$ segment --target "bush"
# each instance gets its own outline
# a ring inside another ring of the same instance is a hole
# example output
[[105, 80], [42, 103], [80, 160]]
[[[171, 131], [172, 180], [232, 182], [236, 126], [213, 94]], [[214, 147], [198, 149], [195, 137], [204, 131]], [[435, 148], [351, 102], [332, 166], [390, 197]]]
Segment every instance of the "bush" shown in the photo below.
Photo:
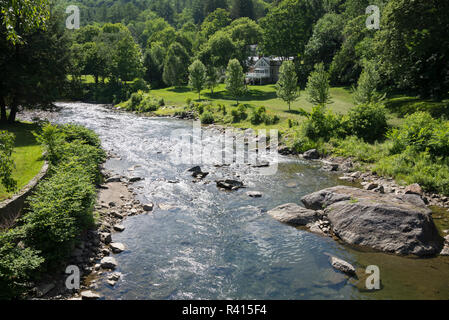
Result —
[[407, 116], [401, 126], [392, 130], [388, 135], [389, 138], [395, 142], [392, 148], [392, 153], [400, 153], [409, 148], [413, 149], [416, 152], [423, 152], [427, 150], [433, 157], [449, 156], [449, 122], [435, 119], [427, 112], [418, 112], [411, 115]]
[[18, 228], [20, 227], [0, 232], [0, 300], [15, 298], [17, 298], [26, 291], [27, 282], [31, 279], [31, 275], [41, 266], [44, 261], [44, 258], [40, 256], [40, 252], [34, 249], [28, 247], [24, 247], [21, 241], [24, 237], [23, 228]]
[[257, 125], [261, 123], [264, 122], [265, 117], [266, 115], [266, 111], [265, 107], [261, 106], [262, 107], [258, 107], [255, 109], [253, 109], [249, 119], [252, 125]]
[[7, 191], [12, 191], [16, 189], [17, 183], [12, 177], [12, 171], [14, 167], [14, 163], [11, 157], [13, 150], [15, 137], [14, 135], [5, 131], [0, 131], [0, 183], [4, 185]]
[[362, 104], [350, 109], [347, 118], [347, 125], [349, 133], [363, 139], [368, 142], [373, 142], [382, 139], [387, 131], [388, 123], [387, 125], [386, 109], [382, 106], [378, 104]]
[[55, 168], [50, 178], [40, 183], [33, 196], [31, 196], [27, 202], [29, 206], [29, 211], [23, 218], [24, 226], [26, 234], [25, 243], [28, 245], [39, 249], [48, 264], [52, 264], [64, 258], [69, 254], [75, 243], [75, 241], [81, 232], [92, 225], [93, 221], [92, 211], [95, 203], [96, 191], [87, 172], [84, 169], [82, 165], [73, 162]]
[[206, 111], [201, 115], [200, 120], [202, 124], [210, 124], [214, 123], [214, 117], [212, 113], [208, 111]]
[[308, 118], [302, 124], [301, 128], [303, 136], [315, 141], [322, 139], [324, 141], [328, 141], [332, 137], [339, 137], [344, 135], [345, 133], [344, 129], [342, 125], [342, 117], [335, 115], [323, 105], [318, 105], [313, 107], [311, 112]]
[[79, 125], [67, 124], [59, 127], [64, 135], [65, 141], [69, 142], [80, 141], [81, 143], [89, 145], [97, 148], [101, 148], [101, 141], [98, 136], [91, 130]]

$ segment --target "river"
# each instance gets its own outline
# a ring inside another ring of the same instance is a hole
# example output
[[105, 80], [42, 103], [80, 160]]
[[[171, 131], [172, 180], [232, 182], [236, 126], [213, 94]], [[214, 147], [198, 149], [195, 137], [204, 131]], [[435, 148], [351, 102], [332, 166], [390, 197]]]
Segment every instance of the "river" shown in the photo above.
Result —
[[[328, 187], [342, 184], [337, 175], [320, 170], [318, 164], [291, 157], [279, 157], [277, 173], [273, 175], [260, 175], [245, 167], [236, 166], [217, 168], [211, 165], [202, 165], [202, 169], [211, 173], [201, 183], [195, 183], [186, 171], [192, 164], [174, 164], [170, 157], [173, 146], [169, 136], [175, 129], [192, 129], [192, 121], [162, 118], [148, 118], [128, 113], [114, 112], [100, 105], [76, 103], [58, 103], [62, 108], [55, 120], [59, 123], [77, 123], [92, 129], [99, 134], [104, 148], [118, 156], [107, 161], [106, 168], [122, 175], [130, 175], [129, 168], [136, 166], [132, 174], [146, 178], [132, 185], [140, 202], [153, 202], [156, 208], [151, 214], [129, 217], [124, 221], [125, 232], [113, 234], [113, 241], [124, 243], [127, 250], [115, 256], [119, 264], [118, 271], [124, 275], [114, 288], [101, 281], [98, 290], [106, 299], [424, 299], [428, 298], [449, 299], [449, 259], [441, 257], [429, 259], [417, 259], [400, 257], [348, 247], [333, 240], [282, 224], [270, 217], [266, 212], [278, 205], [289, 202], [299, 203], [303, 195]], [[370, 265], [379, 265], [382, 289], [374, 292], [366, 290], [361, 282], [354, 281], [333, 270], [329, 263], [329, 254], [342, 258], [360, 268]], [[214, 180], [221, 177], [236, 178], [244, 182], [247, 188], [231, 192], [217, 190]], [[263, 193], [262, 198], [251, 198], [246, 195], [247, 190], [256, 190]]]

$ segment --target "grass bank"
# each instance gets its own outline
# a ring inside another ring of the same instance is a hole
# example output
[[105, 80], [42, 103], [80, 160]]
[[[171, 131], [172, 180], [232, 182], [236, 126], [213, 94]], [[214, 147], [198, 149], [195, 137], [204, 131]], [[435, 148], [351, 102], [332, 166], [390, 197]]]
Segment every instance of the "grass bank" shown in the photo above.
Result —
[[[42, 167], [44, 162], [42, 155], [43, 150], [40, 144], [36, 140], [32, 132], [39, 129], [38, 125], [30, 123], [21, 122], [13, 125], [1, 125], [0, 130], [5, 130], [15, 135], [15, 144], [12, 156], [15, 166], [13, 170], [13, 178], [17, 183], [17, 188], [16, 192], [26, 185], [32, 178], [38, 174]], [[0, 202], [12, 196], [15, 192], [7, 192], [5, 188], [0, 183]]]

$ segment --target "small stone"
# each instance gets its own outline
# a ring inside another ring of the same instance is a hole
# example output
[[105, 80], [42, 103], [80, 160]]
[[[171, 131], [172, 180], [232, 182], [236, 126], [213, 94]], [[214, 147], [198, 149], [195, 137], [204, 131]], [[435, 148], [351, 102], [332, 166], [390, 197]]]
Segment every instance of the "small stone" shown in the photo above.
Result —
[[152, 203], [148, 203], [143, 205], [143, 210], [148, 212], [153, 210], [154, 206], [154, 204]]
[[108, 203], [109, 207], [115, 207], [116, 205], [116, 203], [114, 202], [110, 202]]
[[108, 280], [117, 281], [120, 279], [121, 275], [122, 274], [118, 272], [114, 272], [109, 275], [108, 276]]
[[100, 238], [101, 242], [106, 243], [104, 244], [108, 244], [112, 242], [112, 238], [110, 233], [107, 233], [103, 232], [101, 233], [100, 234]]
[[114, 226], [113, 228], [115, 231], [122, 232], [126, 229], [125, 228], [123, 225], [119, 224], [115, 225]]
[[423, 195], [423, 192], [421, 186], [419, 184], [415, 183], [410, 185], [405, 188], [405, 194], [412, 194]]
[[262, 195], [262, 192], [256, 191], [249, 191], [245, 193], [250, 197], [254, 198], [258, 198], [262, 197], [263, 193]]
[[368, 190], [372, 190], [378, 187], [378, 184], [376, 183], [369, 183], [365, 185], [365, 189]]
[[110, 214], [112, 217], [119, 219], [123, 219], [123, 215], [115, 211], [111, 211]]
[[114, 269], [116, 268], [118, 264], [114, 257], [104, 257], [101, 261], [100, 263], [102, 268], [105, 269]]
[[100, 295], [90, 290], [86, 290], [81, 292], [81, 296], [82, 300], [96, 300], [100, 299]]
[[119, 253], [124, 251], [125, 250], [125, 246], [121, 243], [111, 243], [110, 246], [113, 252], [115, 253]]
[[334, 268], [344, 273], [352, 276], [356, 274], [356, 270], [354, 266], [353, 266], [349, 263], [343, 260], [336, 257], [331, 256], [330, 262], [333, 268]]
[[111, 280], [107, 280], [107, 283], [111, 286], [115, 286], [116, 282], [116, 281]]
[[312, 149], [303, 153], [303, 158], [306, 159], [311, 160], [315, 159], [319, 159], [320, 156], [318, 151], [316, 149]]

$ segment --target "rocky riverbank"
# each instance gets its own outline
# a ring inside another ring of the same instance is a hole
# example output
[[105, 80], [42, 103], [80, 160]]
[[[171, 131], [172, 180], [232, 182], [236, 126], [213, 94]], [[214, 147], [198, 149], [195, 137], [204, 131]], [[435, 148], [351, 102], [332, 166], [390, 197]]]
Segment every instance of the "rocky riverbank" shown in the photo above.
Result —
[[[126, 250], [125, 244], [114, 242], [114, 234], [126, 230], [122, 223], [128, 217], [141, 214], [150, 213], [153, 209], [153, 203], [142, 204], [134, 198], [131, 184], [144, 178], [134, 176], [128, 177], [116, 175], [102, 168], [102, 172], [104, 179], [104, 183], [98, 186], [97, 202], [95, 206], [95, 214], [96, 222], [94, 228], [84, 233], [69, 259], [61, 265], [61, 269], [52, 276], [48, 275], [31, 290], [30, 299], [71, 300], [88, 299], [98, 299], [102, 297], [95, 292], [99, 281], [106, 281], [110, 286], [114, 286], [121, 278], [121, 274], [114, 271], [118, 264], [114, 256]], [[66, 266], [75, 266], [79, 268], [81, 280], [79, 289], [67, 289], [65, 283], [69, 274], [65, 274]]]

